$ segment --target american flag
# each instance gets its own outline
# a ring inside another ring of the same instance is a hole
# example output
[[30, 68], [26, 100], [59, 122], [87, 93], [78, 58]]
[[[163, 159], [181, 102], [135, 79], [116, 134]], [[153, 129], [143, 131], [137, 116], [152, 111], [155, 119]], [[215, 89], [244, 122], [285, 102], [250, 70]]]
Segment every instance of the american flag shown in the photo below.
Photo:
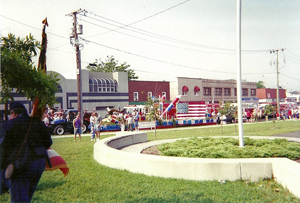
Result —
[[67, 176], [69, 172], [69, 168], [66, 163], [64, 159], [54, 150], [52, 148], [48, 148], [50, 149], [47, 149], [48, 156], [49, 156], [52, 167], [50, 168], [47, 162], [46, 161], [46, 166], [44, 170], [47, 171], [52, 171], [58, 169], [60, 169], [64, 175], [65, 176]]
[[177, 109], [177, 116], [176, 114], [177, 119], [197, 118], [205, 118], [206, 110], [206, 104], [194, 103], [178, 103], [176, 107]]

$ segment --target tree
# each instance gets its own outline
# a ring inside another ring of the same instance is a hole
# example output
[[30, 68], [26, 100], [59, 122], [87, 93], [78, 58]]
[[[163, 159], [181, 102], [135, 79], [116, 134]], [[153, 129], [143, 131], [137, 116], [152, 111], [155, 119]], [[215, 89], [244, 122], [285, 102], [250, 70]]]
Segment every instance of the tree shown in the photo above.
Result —
[[[218, 107], [218, 112], [221, 116], [221, 134], [223, 134], [223, 127], [222, 123], [223, 123], [222, 121], [224, 116], [226, 116], [226, 121], [232, 121], [233, 117], [235, 122], [236, 123], [237, 111], [237, 106], [232, 105], [232, 102], [227, 102], [229, 101], [225, 102], [225, 104], [222, 104], [222, 102], [219, 103], [221, 104], [219, 108]], [[235, 123], [235, 133], [236, 131], [236, 125]]]
[[263, 81], [258, 81], [257, 83], [257, 87], [258, 89], [261, 88], [265, 88], [264, 83]]
[[5, 109], [7, 115], [8, 104], [9, 100], [13, 101], [15, 99], [11, 96], [11, 92], [15, 91], [16, 92], [23, 95], [29, 99], [33, 101], [36, 96], [41, 99], [41, 105], [47, 105], [52, 106], [56, 101], [55, 94], [57, 90], [58, 84], [58, 80], [55, 75], [51, 74], [49, 75], [40, 70], [33, 65], [32, 61], [32, 57], [37, 55], [37, 51], [40, 47], [40, 43], [34, 39], [31, 34], [25, 38], [16, 37], [12, 34], [8, 34], [8, 37], [1, 37], [1, 88], [1, 102], [5, 104]]
[[272, 105], [270, 104], [265, 106], [265, 112], [264, 110], [266, 120], [268, 120], [268, 116], [271, 115], [273, 115], [273, 124], [275, 129], [275, 120], [274, 119], [276, 111], [275, 112], [275, 107]]
[[148, 118], [151, 122], [153, 118], [155, 122], [155, 139], [156, 137], [156, 122], [158, 119], [157, 110], [158, 112], [159, 104], [156, 102], [153, 101], [155, 100], [150, 97], [147, 98], [148, 100], [146, 104], [147, 112], [149, 113], [148, 116], [147, 120]]
[[128, 78], [129, 80], [138, 79], [138, 76], [136, 76], [133, 69], [129, 69], [130, 65], [126, 64], [126, 62], [119, 65], [118, 66], [118, 61], [112, 56], [107, 56], [106, 60], [104, 61], [103, 62], [100, 58], [99, 60], [96, 59], [94, 63], [90, 63], [86, 68], [90, 71], [97, 72], [127, 72], [128, 74]]

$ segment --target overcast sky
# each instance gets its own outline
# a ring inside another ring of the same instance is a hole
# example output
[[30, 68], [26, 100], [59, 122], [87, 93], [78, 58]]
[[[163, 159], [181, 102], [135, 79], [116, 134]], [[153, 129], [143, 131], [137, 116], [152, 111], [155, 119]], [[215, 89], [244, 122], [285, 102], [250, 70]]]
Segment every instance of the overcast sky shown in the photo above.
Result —
[[[60, 73], [69, 78], [75, 78], [76, 70], [76, 60], [75, 49], [70, 43], [69, 37], [71, 32], [73, 18], [66, 15], [81, 8], [87, 12], [78, 15], [78, 23], [83, 25], [83, 34], [80, 41], [83, 45], [81, 53], [82, 69], [97, 59], [105, 60], [107, 56], [113, 56], [121, 63], [127, 62], [139, 77], [139, 80], [159, 80], [174, 81], [176, 77], [183, 77], [217, 79], [237, 79], [236, 49], [237, 45], [236, 6], [236, 0], [110, 0], [45, 0], [41, 1], [31, 0], [22, 1], [18, 0], [1, 0], [1, 36], [6, 36], [9, 32], [23, 38], [31, 32], [36, 39], [41, 41], [42, 20], [47, 16], [49, 25], [45, 30], [48, 35], [47, 68]], [[277, 83], [276, 68], [276, 54], [270, 54], [270, 50], [280, 50], [278, 56], [280, 77], [279, 82], [282, 87], [289, 90], [300, 90], [300, 0], [243, 0], [242, 7], [242, 79], [251, 82], [264, 81], [267, 88], [276, 88]]]

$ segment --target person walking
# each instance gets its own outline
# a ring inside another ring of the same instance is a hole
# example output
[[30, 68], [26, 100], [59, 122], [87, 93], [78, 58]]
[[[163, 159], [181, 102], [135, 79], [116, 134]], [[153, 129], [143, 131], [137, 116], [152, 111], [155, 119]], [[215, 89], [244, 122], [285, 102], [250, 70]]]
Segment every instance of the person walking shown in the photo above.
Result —
[[[52, 145], [52, 139], [44, 123], [39, 119], [29, 117], [25, 106], [19, 102], [14, 102], [10, 104], [10, 119], [6, 123], [5, 122], [0, 134], [1, 164], [1, 169], [5, 174], [5, 178], [9, 179], [9, 187], [11, 199], [11, 202], [30, 202], [46, 165], [46, 160], [51, 167], [51, 164], [46, 150]], [[15, 170], [9, 170], [13, 168]]]
[[74, 142], [76, 142], [76, 136], [78, 133], [79, 141], [80, 143], [81, 139], [81, 134], [82, 132], [81, 127], [83, 127], [83, 125], [80, 118], [80, 113], [78, 113], [78, 114], [74, 120], [73, 119], [74, 134]]

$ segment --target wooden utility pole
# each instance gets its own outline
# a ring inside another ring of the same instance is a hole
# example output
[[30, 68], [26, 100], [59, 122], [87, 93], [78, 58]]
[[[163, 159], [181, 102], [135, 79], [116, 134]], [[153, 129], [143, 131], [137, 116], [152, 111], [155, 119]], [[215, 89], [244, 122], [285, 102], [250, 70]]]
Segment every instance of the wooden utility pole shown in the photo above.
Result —
[[[78, 10], [73, 12], [69, 14], [66, 15], [68, 16], [72, 16], [73, 18], [73, 29], [72, 34], [70, 37], [70, 41], [73, 46], [72, 39], [73, 37], [75, 41], [74, 44], [76, 52], [76, 60], [77, 68], [76, 72], [77, 76], [77, 88], [78, 110], [79, 115], [80, 113], [81, 122], [82, 120], [83, 113], [82, 108], [82, 88], [81, 69], [81, 64], [80, 45], [78, 35], [82, 34], [82, 27], [81, 25], [77, 25], [77, 14], [83, 12], [87, 12], [84, 10], [80, 9]], [[79, 33], [78, 30], [77, 30], [79, 27]]]
[[[279, 88], [280, 90], [279, 81], [279, 59], [278, 54], [279, 50], [271, 50], [270, 53], [273, 54], [271, 53], [276, 53], [276, 65], [277, 81], [277, 93], [276, 97], [277, 105], [277, 112], [280, 118], [280, 103]], [[280, 49], [283, 51], [284, 51], [284, 49]]]

